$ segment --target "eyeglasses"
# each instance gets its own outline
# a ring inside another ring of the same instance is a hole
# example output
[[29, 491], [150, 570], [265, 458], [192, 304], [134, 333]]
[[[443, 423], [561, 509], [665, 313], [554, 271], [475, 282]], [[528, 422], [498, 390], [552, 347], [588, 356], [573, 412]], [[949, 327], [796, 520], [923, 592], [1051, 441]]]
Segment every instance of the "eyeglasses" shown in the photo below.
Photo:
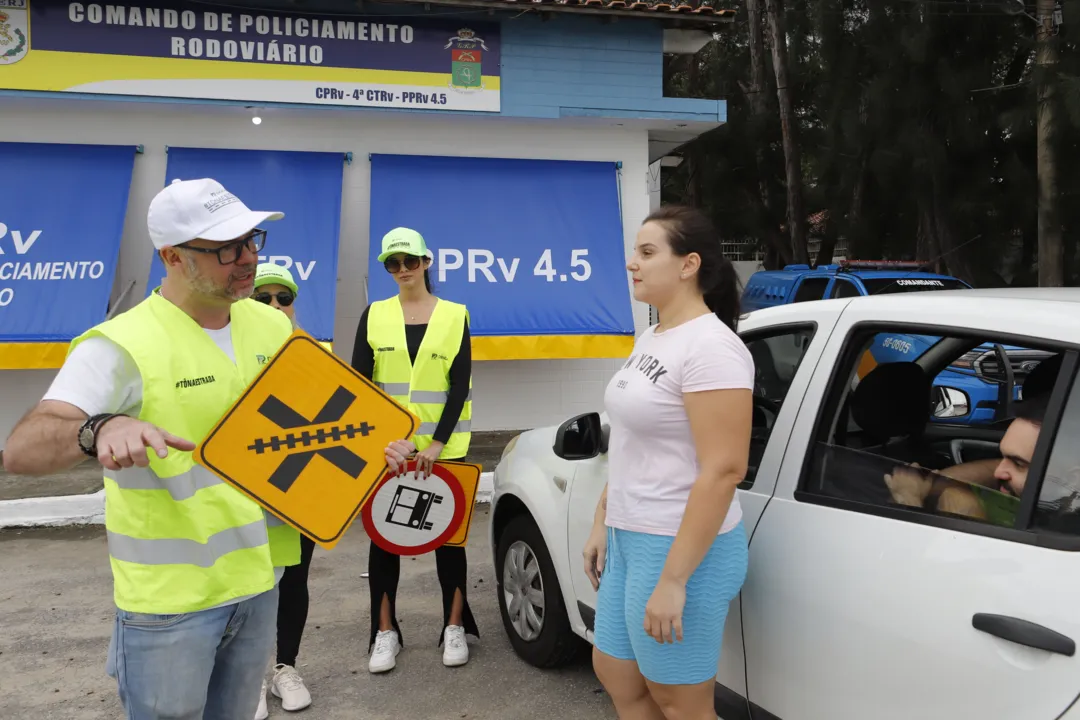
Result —
[[241, 257], [245, 248], [256, 255], [265, 246], [266, 230], [256, 229], [244, 239], [221, 244], [217, 247], [209, 248], [194, 247], [186, 244], [182, 244], [178, 246], [184, 249], [204, 253], [213, 253], [217, 255], [219, 263], [223, 265], [235, 264]]
[[252, 296], [253, 299], [261, 303], [270, 305], [272, 299], [276, 298], [279, 305], [285, 307], [291, 305], [294, 300], [294, 295], [288, 291], [280, 291], [275, 294], [265, 292], [257, 293]]
[[[400, 270], [402, 262], [396, 257], [389, 257], [384, 262], [384, 267], [389, 273], [394, 274]], [[421, 257], [410, 255], [406, 255], [404, 261], [404, 267], [408, 270], [415, 270], [420, 267], [421, 261]]]

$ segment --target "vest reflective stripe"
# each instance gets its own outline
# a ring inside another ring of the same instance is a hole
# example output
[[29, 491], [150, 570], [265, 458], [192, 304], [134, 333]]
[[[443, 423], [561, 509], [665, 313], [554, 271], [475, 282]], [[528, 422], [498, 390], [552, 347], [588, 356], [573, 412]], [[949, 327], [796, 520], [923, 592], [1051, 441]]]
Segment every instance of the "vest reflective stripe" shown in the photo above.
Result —
[[[425, 422], [420, 424], [416, 432], [417, 435], [433, 435], [437, 429], [438, 422]], [[471, 432], [471, 421], [459, 421], [453, 428], [452, 433], [467, 433]]]
[[[401, 397], [408, 397], [410, 403], [430, 403], [445, 404], [449, 395], [448, 391], [431, 391], [415, 390], [410, 392], [409, 383], [375, 383], [379, 388], [389, 395]], [[466, 397], [466, 401], [472, 401], [472, 389], [470, 388]]]
[[375, 384], [386, 393], [389, 395], [397, 397], [404, 397], [409, 395], [409, 383], [386, 383], [380, 382]]
[[[449, 391], [426, 391], [416, 390], [409, 393], [410, 402], [419, 404], [422, 403], [433, 403], [444, 404], [448, 401]], [[471, 401], [472, 397], [472, 391], [470, 387], [466, 396], [466, 401]]]
[[235, 551], [265, 546], [268, 542], [267, 524], [262, 518], [246, 525], [225, 529], [209, 537], [205, 543], [187, 539], [140, 539], [114, 532], [107, 532], [109, 553], [116, 560], [147, 565], [166, 565], [179, 564], [192, 565], [203, 568], [211, 568], [222, 557]]
[[[372, 380], [398, 403], [406, 407], [420, 419], [420, 426], [412, 438], [418, 449], [422, 450], [431, 444], [448, 397], [450, 368], [460, 349], [468, 312], [463, 304], [438, 299], [413, 364], [407, 346], [404, 316], [398, 296], [372, 303], [368, 312], [368, 342], [375, 354], [375, 367]], [[452, 433], [440, 455], [444, 459], [462, 458], [467, 454], [471, 438], [472, 380], [470, 376], [468, 397]]]
[[[149, 453], [149, 467], [105, 472], [105, 519], [114, 584], [114, 601], [120, 609], [139, 613], [172, 614], [198, 611], [270, 590], [274, 584], [274, 566], [300, 562], [299, 532], [283, 523], [272, 528], [264, 510], [247, 496], [194, 463], [191, 453], [171, 450], [165, 459]], [[204, 330], [185, 313], [155, 292], [134, 308], [99, 325], [71, 342], [72, 349], [89, 336], [104, 336], [125, 349], [137, 366], [144, 386], [140, 418], [190, 440], [200, 441], [290, 335], [292, 326], [281, 312], [247, 299], [234, 304], [229, 315], [235, 362], [225, 355]]]
[[222, 484], [222, 480], [204, 468], [196, 465], [191, 470], [172, 477], [160, 477], [147, 468], [128, 468], [121, 472], [105, 471], [104, 477], [111, 480], [122, 490], [146, 490], [150, 491], [165, 490], [177, 503], [193, 497], [200, 490]]

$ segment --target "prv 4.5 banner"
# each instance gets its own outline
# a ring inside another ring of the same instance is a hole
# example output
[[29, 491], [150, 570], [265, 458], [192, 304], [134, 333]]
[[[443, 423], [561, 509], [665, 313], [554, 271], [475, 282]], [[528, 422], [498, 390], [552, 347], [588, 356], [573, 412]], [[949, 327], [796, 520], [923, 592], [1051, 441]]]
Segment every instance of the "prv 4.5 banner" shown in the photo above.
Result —
[[420, 156], [372, 154], [372, 158], [369, 266], [369, 295], [372, 301], [395, 295], [398, 285], [378, 260], [382, 235], [397, 226], [409, 227], [423, 234], [434, 258], [429, 275], [439, 296], [469, 305], [474, 359], [526, 359], [567, 357], [626, 357], [632, 347], [634, 330], [621, 215], [618, 163], [496, 158]]

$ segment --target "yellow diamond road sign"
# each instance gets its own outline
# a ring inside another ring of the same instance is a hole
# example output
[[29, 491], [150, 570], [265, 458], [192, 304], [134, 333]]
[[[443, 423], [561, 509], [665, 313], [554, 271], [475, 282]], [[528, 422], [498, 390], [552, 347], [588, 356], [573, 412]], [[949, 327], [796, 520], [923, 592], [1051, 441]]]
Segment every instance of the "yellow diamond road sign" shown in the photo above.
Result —
[[410, 438], [419, 425], [419, 419], [302, 331], [296, 331], [195, 450], [196, 461], [255, 500], [262, 506], [327, 549], [334, 546], [363, 507], [386, 468], [384, 450], [391, 441]]

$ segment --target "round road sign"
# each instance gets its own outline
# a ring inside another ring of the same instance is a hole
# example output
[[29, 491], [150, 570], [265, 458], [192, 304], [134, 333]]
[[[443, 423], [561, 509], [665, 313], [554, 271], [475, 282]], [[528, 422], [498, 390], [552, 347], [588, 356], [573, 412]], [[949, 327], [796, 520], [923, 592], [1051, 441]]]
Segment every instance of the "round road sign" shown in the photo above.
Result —
[[465, 496], [459, 482], [450, 471], [435, 464], [431, 475], [418, 479], [415, 474], [416, 462], [410, 461], [404, 473], [398, 476], [389, 476], [380, 481], [371, 497], [362, 510], [362, 522], [369, 536], [381, 549], [400, 555], [419, 555], [432, 551], [451, 539], [460, 527], [465, 515]]

